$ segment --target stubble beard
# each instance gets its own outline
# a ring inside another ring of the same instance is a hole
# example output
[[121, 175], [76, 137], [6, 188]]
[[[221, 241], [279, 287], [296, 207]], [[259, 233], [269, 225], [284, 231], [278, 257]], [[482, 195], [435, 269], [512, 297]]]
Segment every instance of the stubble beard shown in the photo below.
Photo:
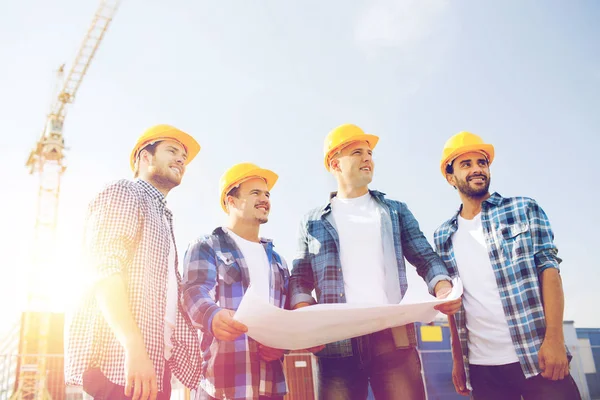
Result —
[[172, 172], [169, 167], [164, 167], [156, 170], [152, 177], [155, 182], [165, 188], [172, 189], [180, 184], [181, 178], [177, 179], [176, 177], [172, 177], [171, 174]]
[[470, 198], [476, 199], [480, 199], [484, 197], [488, 194], [491, 181], [491, 177], [487, 176], [485, 178], [485, 185], [480, 188], [472, 188], [467, 180], [463, 181], [457, 181], [457, 188], [461, 193]]

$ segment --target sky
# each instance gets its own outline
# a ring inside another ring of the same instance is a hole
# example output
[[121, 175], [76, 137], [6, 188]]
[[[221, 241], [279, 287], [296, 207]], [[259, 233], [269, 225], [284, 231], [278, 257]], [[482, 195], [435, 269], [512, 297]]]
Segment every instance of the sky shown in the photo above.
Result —
[[[72, 281], [81, 267], [79, 259], [83, 220], [88, 201], [110, 181], [131, 176], [127, 158], [136, 139], [146, 128], [158, 123], [172, 124], [192, 134], [203, 147], [199, 155], [189, 166], [182, 184], [168, 195], [168, 204], [174, 213], [178, 251], [182, 259], [189, 242], [227, 222], [219, 205], [218, 178], [234, 163], [251, 162], [278, 172], [280, 179], [272, 191], [272, 215], [260, 234], [273, 239], [277, 250], [291, 265], [296, 249], [296, 234], [301, 216], [310, 209], [325, 204], [336, 183], [323, 166], [323, 140], [329, 131], [342, 123], [354, 123], [381, 138], [374, 154], [376, 175], [370, 187], [408, 204], [430, 242], [435, 229], [454, 214], [461, 201], [438, 171], [444, 141], [461, 130], [472, 131], [496, 147], [491, 189], [505, 196], [527, 196], [536, 199], [549, 216], [559, 251], [566, 302], [564, 319], [575, 320], [575, 327], [600, 327], [598, 279], [600, 262], [592, 253], [597, 244], [593, 236], [600, 225], [597, 155], [600, 138], [600, 4], [595, 1], [526, 1], [480, 2], [437, 0], [328, 0], [236, 2], [123, 0], [67, 115], [64, 128], [67, 169], [62, 179], [57, 248], [60, 261], [48, 284], [63, 303], [77, 290]], [[3, 155], [0, 159], [2, 225], [0, 299], [2, 303], [2, 326], [7, 326], [24, 301], [31, 263], [38, 182], [23, 166], [42, 130], [55, 86], [55, 70], [63, 63], [69, 69], [98, 4], [94, 1], [56, 0], [1, 1], [0, 7], [0, 120], [3, 126]], [[427, 290], [410, 265], [409, 280], [413, 290]]]

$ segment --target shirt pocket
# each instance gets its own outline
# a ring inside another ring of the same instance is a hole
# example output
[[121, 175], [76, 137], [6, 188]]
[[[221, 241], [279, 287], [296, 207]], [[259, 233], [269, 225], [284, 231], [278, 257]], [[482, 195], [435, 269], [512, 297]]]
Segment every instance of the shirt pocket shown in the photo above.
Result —
[[500, 226], [500, 231], [504, 249], [507, 255], [514, 259], [522, 258], [527, 254], [529, 247], [529, 224], [523, 222], [519, 222], [510, 225]]
[[236, 283], [241, 282], [242, 278], [242, 274], [240, 269], [236, 262], [235, 257], [230, 253], [220, 252], [216, 252], [216, 255], [218, 263], [217, 268], [219, 280], [223, 282], [228, 285], [232, 285]]

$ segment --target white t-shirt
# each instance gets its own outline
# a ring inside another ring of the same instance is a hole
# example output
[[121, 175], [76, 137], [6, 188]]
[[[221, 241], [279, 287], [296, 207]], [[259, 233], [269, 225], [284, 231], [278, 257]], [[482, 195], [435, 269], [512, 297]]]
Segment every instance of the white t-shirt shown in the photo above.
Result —
[[253, 288], [254, 292], [267, 301], [270, 302], [270, 265], [265, 248], [261, 243], [247, 240], [239, 236], [225, 227], [224, 229], [236, 243], [244, 257], [250, 276], [250, 284]]
[[175, 262], [176, 258], [175, 249], [171, 232], [171, 228], [165, 215], [165, 223], [169, 232], [169, 238], [170, 246], [168, 258], [168, 270], [167, 293], [165, 319], [165, 329], [164, 333], [165, 347], [165, 351], [164, 355], [167, 360], [171, 357], [171, 353], [173, 346], [171, 339], [172, 334], [176, 326], [176, 319], [178, 303], [178, 294], [177, 279], [175, 269], [176, 267]]
[[384, 258], [381, 230], [381, 215], [376, 202], [369, 193], [359, 197], [348, 199], [335, 197], [331, 200], [332, 214], [339, 238], [340, 250], [340, 255], [346, 299], [347, 303], [388, 304], [384, 281], [385, 277]]
[[452, 241], [459, 274], [464, 287], [463, 302], [466, 314], [466, 325], [468, 333], [469, 363], [477, 365], [503, 365], [519, 361], [512, 341], [503, 308], [493, 268], [490, 261], [483, 231], [480, 213], [471, 220], [467, 220], [458, 215], [458, 230], [452, 235]]

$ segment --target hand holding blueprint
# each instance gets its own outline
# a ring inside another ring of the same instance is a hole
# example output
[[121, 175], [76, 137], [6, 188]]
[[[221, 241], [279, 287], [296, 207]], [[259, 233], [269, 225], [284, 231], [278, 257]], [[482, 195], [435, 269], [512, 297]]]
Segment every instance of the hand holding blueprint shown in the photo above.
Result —
[[376, 332], [384, 329], [416, 322], [428, 323], [433, 320], [438, 313], [434, 306], [457, 299], [462, 295], [463, 289], [460, 279], [453, 279], [453, 290], [446, 299], [438, 299], [428, 294], [419, 298], [404, 297], [400, 304], [374, 305], [344, 304], [319, 304], [291, 311], [278, 308], [261, 298], [250, 287], [246, 292], [233, 318], [248, 326], [248, 336], [269, 347], [292, 350], [304, 349], [341, 340]]

